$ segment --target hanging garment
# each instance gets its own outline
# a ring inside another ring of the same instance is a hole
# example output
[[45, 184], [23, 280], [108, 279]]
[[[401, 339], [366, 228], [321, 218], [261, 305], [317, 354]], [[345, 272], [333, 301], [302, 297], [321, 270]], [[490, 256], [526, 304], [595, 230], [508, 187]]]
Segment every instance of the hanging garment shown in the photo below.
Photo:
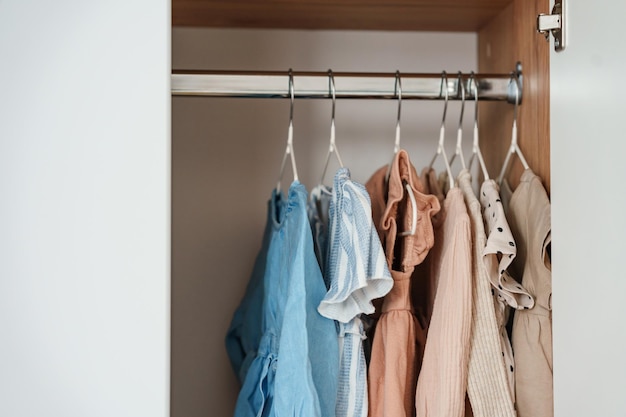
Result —
[[[336, 413], [336, 417], [368, 417], [367, 370], [363, 349], [363, 341], [366, 337], [360, 315], [374, 313], [373, 299], [383, 297], [391, 290], [393, 283], [379, 238], [372, 220], [370, 199], [364, 186], [351, 180], [349, 170], [341, 167], [335, 175], [328, 215], [313, 216], [320, 220], [328, 217], [328, 256], [325, 269], [323, 273], [329, 284], [329, 290], [317, 309], [324, 316], [337, 321], [339, 328], [339, 346], [340, 358]], [[320, 201], [319, 196], [313, 200]]]
[[252, 274], [247, 286], [245, 294], [239, 306], [236, 310], [226, 337], [226, 349], [233, 369], [241, 385], [245, 380], [250, 364], [258, 351], [263, 333], [262, 322], [263, 300], [263, 285], [269, 244], [272, 233], [272, 200], [268, 204], [266, 223], [261, 248], [256, 258]]
[[[431, 273], [431, 264], [434, 257], [433, 253], [440, 249], [435, 245], [423, 262], [417, 266], [413, 274], [412, 281], [412, 297], [413, 307], [418, 318], [423, 325], [427, 334], [432, 314], [437, 287], [438, 274]], [[435, 181], [435, 177], [429, 175], [429, 168], [422, 169], [421, 180], [424, 185], [424, 190], [437, 198], [441, 208], [444, 204], [445, 196], [440, 183], [442, 176], [439, 176], [437, 184], [428, 182]], [[441, 226], [445, 213], [441, 210], [433, 216], [433, 225], [435, 230]], [[421, 357], [418, 365], [421, 369]], [[448, 181], [446, 174], [445, 181]]]
[[490, 277], [483, 260], [483, 250], [486, 245], [486, 235], [482, 215], [480, 203], [473, 191], [469, 172], [464, 169], [458, 177], [459, 186], [463, 193], [465, 201], [470, 217], [473, 248], [472, 257], [472, 268], [474, 281], [473, 292], [472, 325], [467, 392], [471, 403], [471, 414], [466, 411], [465, 416], [472, 415], [476, 417], [515, 417], [516, 413], [510, 391], [508, 379], [508, 370], [501, 359], [501, 348], [500, 327], [496, 317]]
[[[464, 415], [470, 345], [472, 309], [471, 227], [461, 190], [456, 187], [449, 190], [445, 199], [439, 224], [435, 224], [435, 244], [431, 252], [430, 273], [436, 277], [437, 286], [432, 315], [428, 332], [421, 371], [417, 382], [415, 408], [417, 417], [460, 417]], [[431, 187], [437, 187], [437, 179], [434, 170], [426, 171], [426, 183]]]
[[487, 180], [481, 185], [480, 199], [483, 210], [483, 217], [488, 236], [486, 245], [483, 254], [483, 260], [487, 269], [494, 292], [494, 302], [501, 340], [502, 357], [506, 368], [511, 398], [515, 404], [515, 368], [514, 357], [506, 327], [509, 315], [509, 307], [518, 310], [530, 309], [534, 304], [534, 299], [523, 286], [512, 278], [507, 270], [515, 258], [517, 251], [517, 247], [506, 218], [497, 183], [493, 180]]
[[332, 193], [332, 189], [322, 184], [312, 188], [310, 195], [307, 210], [313, 236], [315, 253], [322, 272], [327, 289], [329, 288], [328, 274], [326, 272], [326, 267], [328, 244], [328, 236], [329, 210]]
[[529, 169], [522, 174], [520, 183], [513, 194], [503, 192], [503, 197], [508, 201], [509, 209], [507, 215], [514, 235], [518, 244], [518, 255], [511, 268], [515, 278], [519, 278], [522, 284], [536, 299], [534, 307], [516, 312], [513, 321], [512, 340], [517, 368], [515, 373], [518, 417], [553, 417], [552, 338], [551, 301], [552, 288], [551, 269], [548, 251], [551, 240], [551, 211], [549, 199], [540, 179]]
[[[370, 417], [410, 417], [414, 415], [414, 401], [416, 381], [418, 372], [417, 363], [421, 363], [421, 358], [425, 341], [425, 330], [412, 311], [410, 293], [411, 276], [416, 265], [423, 261], [435, 241], [431, 217], [441, 209], [435, 196], [423, 194], [423, 188], [406, 152], [400, 149], [393, 160], [388, 181], [384, 181], [388, 167], [381, 167], [365, 185], [371, 197], [373, 219], [384, 247], [387, 261], [395, 285], [384, 299], [374, 335], [368, 378], [369, 383]], [[412, 188], [417, 208], [417, 221], [414, 235], [400, 236], [401, 232], [411, 230], [412, 206], [406, 191], [405, 184]]]
[[[260, 318], [262, 335], [257, 352], [247, 352], [252, 358], [236, 403], [235, 416], [290, 416], [334, 417], [338, 374], [338, 343], [334, 322], [319, 315], [316, 309], [326, 292], [319, 267], [314, 252], [310, 226], [306, 214], [306, 191], [303, 185], [296, 181], [290, 186], [286, 201], [281, 193], [274, 192], [270, 204], [269, 213], [270, 233], [262, 282], [263, 287], [262, 308]], [[241, 311], [251, 311], [244, 306], [240, 306]]]

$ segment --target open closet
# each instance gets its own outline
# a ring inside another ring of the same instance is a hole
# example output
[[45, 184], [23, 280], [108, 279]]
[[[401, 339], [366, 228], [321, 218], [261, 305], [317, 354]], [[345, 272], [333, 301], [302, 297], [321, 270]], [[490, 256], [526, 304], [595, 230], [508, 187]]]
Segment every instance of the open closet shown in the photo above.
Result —
[[[548, 1], [460, 1], [438, 2], [410, 1], [395, 3], [354, 1], [347, 4], [306, 2], [251, 2], [173, 1], [172, 70], [236, 70], [259, 71], [307, 71], [411, 73], [439, 73], [444, 69], [452, 80], [458, 72], [509, 75], [519, 61], [522, 66], [523, 100], [518, 113], [518, 140], [528, 163], [550, 191], [549, 96], [549, 43], [536, 30], [537, 14], [550, 12]], [[262, 236], [267, 200], [278, 176], [287, 133], [289, 99], [190, 97], [172, 97], [172, 314], [171, 417], [217, 415], [231, 415], [239, 388], [224, 348], [224, 337], [234, 311], [243, 295]], [[337, 146], [354, 179], [362, 183], [392, 156], [397, 100], [336, 100]], [[309, 190], [319, 182], [328, 147], [328, 130], [330, 126], [330, 100], [296, 100], [294, 106], [294, 148], [300, 179]], [[408, 150], [417, 169], [427, 165], [436, 148], [444, 103], [440, 100], [405, 100], [402, 104], [402, 146]], [[510, 144], [514, 105], [501, 101], [481, 101], [478, 106], [481, 147], [490, 176], [497, 177]], [[446, 149], [453, 153], [461, 101], [450, 101], [447, 119]], [[474, 100], [465, 103], [463, 148], [468, 155], [471, 151]], [[522, 165], [515, 159], [507, 179], [516, 186], [522, 171]], [[298, 90], [297, 74], [293, 89]], [[288, 170], [284, 182], [290, 182]]]
[[[289, 100], [172, 96], [172, 70], [320, 71], [449, 74], [507, 74], [522, 62], [523, 98], [518, 117], [520, 148], [550, 194], [552, 213], [553, 332], [555, 417], [623, 417], [626, 413], [626, 314], [624, 269], [626, 200], [622, 191], [626, 170], [621, 88], [626, 57], [624, 46], [626, 2], [570, 0], [567, 14], [568, 46], [558, 54], [536, 29], [537, 14], [550, 12], [548, 1], [502, 0], [297, 1], [117, 0], [90, 3], [80, 0], [0, 0], [0, 196], [0, 416], [33, 417], [162, 417], [229, 416], [239, 387], [224, 349], [224, 335], [248, 280], [261, 239], [266, 203], [277, 179], [287, 135]], [[365, 181], [390, 158], [394, 145], [397, 99], [336, 101], [336, 143], [355, 180]], [[294, 145], [300, 176], [309, 191], [319, 180], [328, 148], [331, 100], [294, 100]], [[402, 141], [415, 165], [426, 165], [435, 150], [444, 103], [440, 100], [406, 100], [402, 103]], [[514, 106], [501, 102], [479, 102], [481, 147], [491, 176], [496, 176], [510, 140]], [[453, 151], [461, 101], [449, 102], [447, 148]], [[470, 147], [474, 103], [466, 103], [463, 146]], [[508, 177], [514, 183], [521, 168], [517, 160]]]

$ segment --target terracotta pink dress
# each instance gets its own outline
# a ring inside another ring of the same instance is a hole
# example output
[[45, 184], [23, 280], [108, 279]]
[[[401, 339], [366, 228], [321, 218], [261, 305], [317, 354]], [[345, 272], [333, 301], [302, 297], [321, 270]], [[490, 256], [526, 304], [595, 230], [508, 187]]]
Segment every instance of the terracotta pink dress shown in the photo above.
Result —
[[[416, 265], [423, 261], [434, 242], [434, 234], [431, 218], [440, 208], [437, 198], [423, 193], [423, 188], [406, 152], [401, 149], [393, 160], [388, 184], [385, 180], [387, 166], [378, 170], [367, 183], [366, 187], [371, 197], [374, 222], [381, 238], [394, 282], [393, 288], [384, 298], [374, 337], [368, 378], [369, 386], [369, 416], [374, 417], [412, 417], [414, 413], [414, 401], [416, 382], [425, 341], [425, 330], [415, 316], [411, 304], [411, 277]], [[405, 188], [408, 183], [415, 195], [418, 216], [415, 236], [399, 236], [403, 231], [411, 230], [412, 212], [411, 201]]]

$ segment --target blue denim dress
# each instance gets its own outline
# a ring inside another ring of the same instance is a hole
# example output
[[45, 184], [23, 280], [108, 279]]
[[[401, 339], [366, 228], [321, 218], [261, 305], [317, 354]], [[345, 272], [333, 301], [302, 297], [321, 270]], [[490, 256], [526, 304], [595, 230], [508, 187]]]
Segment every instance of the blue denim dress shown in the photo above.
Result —
[[236, 310], [226, 337], [226, 348], [233, 369], [239, 380], [240, 384], [243, 384], [251, 362], [258, 351], [263, 331], [262, 326], [263, 280], [265, 272], [267, 256], [272, 229], [271, 215], [272, 211], [271, 200], [268, 204], [268, 215], [262, 241], [261, 248], [256, 258], [252, 274], [247, 286], [245, 294], [239, 306]]
[[235, 416], [322, 417], [334, 416], [337, 390], [339, 351], [334, 322], [321, 316], [316, 310], [326, 291], [314, 250], [311, 231], [306, 212], [307, 194], [304, 186], [296, 181], [290, 187], [287, 199], [280, 193], [273, 192], [268, 211], [268, 223], [260, 252], [245, 296], [233, 319], [227, 338], [226, 346], [234, 368], [243, 382], [236, 405]]

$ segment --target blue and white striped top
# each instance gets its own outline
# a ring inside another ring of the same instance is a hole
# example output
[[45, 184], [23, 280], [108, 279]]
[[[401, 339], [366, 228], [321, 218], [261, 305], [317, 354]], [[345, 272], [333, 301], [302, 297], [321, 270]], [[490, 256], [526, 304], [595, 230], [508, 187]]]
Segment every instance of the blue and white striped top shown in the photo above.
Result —
[[326, 253], [323, 274], [329, 288], [327, 293], [318, 308], [319, 314], [338, 321], [340, 358], [338, 392], [336, 407], [336, 417], [366, 417], [368, 413], [367, 380], [367, 371], [362, 342], [366, 338], [360, 314], [372, 314], [375, 309], [371, 300], [382, 297], [390, 291], [393, 285], [393, 280], [389, 271], [383, 249], [372, 219], [370, 198], [364, 186], [351, 180], [349, 169], [341, 168], [335, 174], [328, 216], [318, 215], [316, 220], [328, 218], [328, 227], [318, 230], [327, 230], [326, 249], [321, 251]]

